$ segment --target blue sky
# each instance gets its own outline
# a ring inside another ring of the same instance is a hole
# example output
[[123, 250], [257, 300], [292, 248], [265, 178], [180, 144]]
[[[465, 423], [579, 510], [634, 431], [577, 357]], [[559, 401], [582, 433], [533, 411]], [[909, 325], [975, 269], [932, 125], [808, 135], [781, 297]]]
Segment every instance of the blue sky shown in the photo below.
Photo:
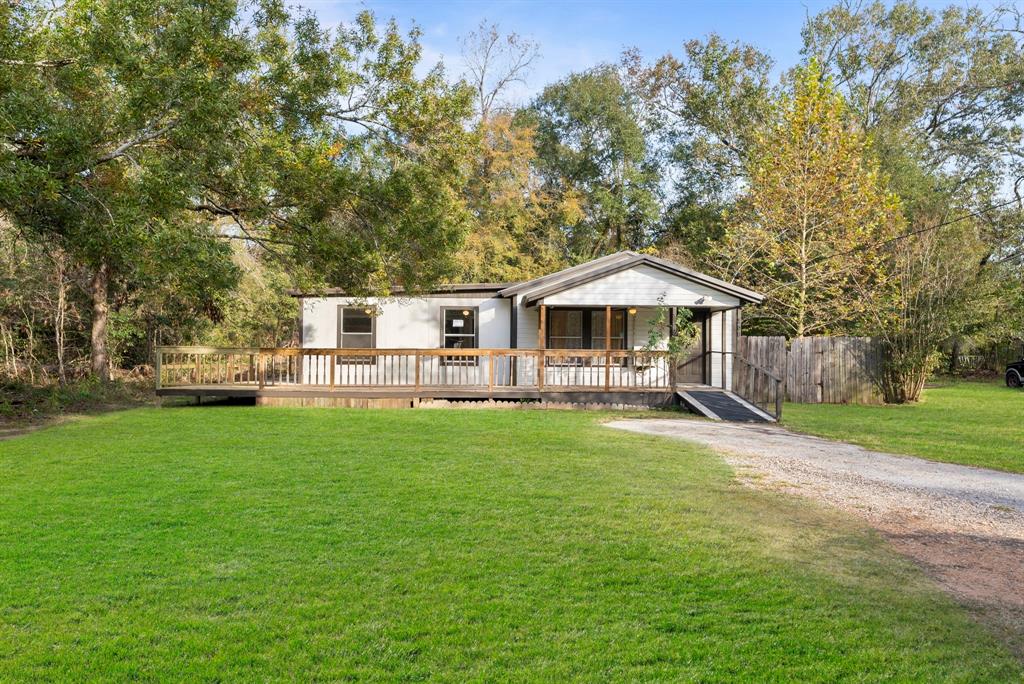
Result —
[[[373, 1], [304, 0], [300, 4], [314, 11], [326, 25], [350, 21], [361, 9], [373, 9], [379, 21], [394, 17], [405, 30], [417, 24], [422, 30], [425, 59], [432, 63], [442, 58], [449, 72], [459, 76], [463, 70], [457, 39], [472, 30], [484, 19], [497, 23], [503, 32], [514, 31], [540, 43], [541, 56], [525, 88], [515, 94], [521, 101], [572, 71], [582, 70], [603, 62], [616, 61], [624, 48], [637, 46], [648, 59], [670, 52], [679, 53], [683, 41], [716, 33], [728, 39], [751, 43], [772, 56], [783, 71], [799, 60], [800, 30], [806, 16], [831, 6], [832, 2], [812, 0], [761, 2], [750, 0], [730, 0], [722, 2], [667, 2], [651, 0], [627, 1], [600, 0], [548, 2], [537, 0], [507, 0], [495, 2], [405, 0]], [[940, 6], [953, 3], [929, 1], [921, 4]]]

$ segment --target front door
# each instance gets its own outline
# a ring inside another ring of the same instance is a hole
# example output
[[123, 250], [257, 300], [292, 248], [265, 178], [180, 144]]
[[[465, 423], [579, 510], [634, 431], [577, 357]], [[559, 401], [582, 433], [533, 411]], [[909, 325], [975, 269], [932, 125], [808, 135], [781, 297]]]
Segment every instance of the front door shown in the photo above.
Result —
[[698, 336], [689, 353], [679, 360], [676, 371], [676, 383], [706, 384], [704, 359], [706, 318], [706, 312], [700, 311], [693, 311], [692, 321], [696, 325]]

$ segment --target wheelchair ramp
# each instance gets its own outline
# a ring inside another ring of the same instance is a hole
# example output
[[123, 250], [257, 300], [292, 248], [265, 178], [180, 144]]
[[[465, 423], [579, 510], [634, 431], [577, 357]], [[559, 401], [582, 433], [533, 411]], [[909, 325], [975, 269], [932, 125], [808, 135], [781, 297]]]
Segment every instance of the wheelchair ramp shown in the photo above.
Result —
[[677, 395], [686, 407], [691, 411], [712, 419], [734, 422], [775, 422], [772, 417], [731, 392], [719, 390], [689, 390], [678, 391]]

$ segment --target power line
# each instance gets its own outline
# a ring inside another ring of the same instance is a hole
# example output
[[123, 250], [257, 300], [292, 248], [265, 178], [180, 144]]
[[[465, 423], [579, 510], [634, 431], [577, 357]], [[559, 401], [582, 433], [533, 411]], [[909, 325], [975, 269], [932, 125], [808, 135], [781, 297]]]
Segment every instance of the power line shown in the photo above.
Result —
[[964, 214], [955, 218], [946, 220], [935, 225], [913, 230], [876, 243], [865, 245], [860, 245], [842, 252], [836, 252], [821, 257], [814, 261], [819, 261], [839, 256], [843, 256], [867, 249], [885, 246], [902, 240], [942, 228], [970, 218], [980, 217], [992, 211], [1014, 204], [1018, 203], [1017, 198], [1003, 203], [986, 207], [982, 209]]

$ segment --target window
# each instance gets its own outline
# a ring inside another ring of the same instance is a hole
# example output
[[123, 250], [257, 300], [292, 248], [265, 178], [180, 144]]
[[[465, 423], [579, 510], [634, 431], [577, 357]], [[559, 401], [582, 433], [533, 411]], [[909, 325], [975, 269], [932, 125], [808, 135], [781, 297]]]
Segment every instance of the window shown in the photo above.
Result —
[[[548, 314], [546, 347], [550, 349], [605, 349], [605, 309], [550, 309]], [[621, 350], [626, 348], [626, 310], [612, 310], [611, 343], [611, 350]]]
[[[611, 310], [611, 325], [610, 346], [611, 350], [622, 350], [626, 348], [626, 311], [620, 310]], [[591, 312], [590, 349], [605, 349], [605, 310], [595, 310]]]
[[549, 330], [547, 346], [552, 349], [584, 349], [584, 336], [583, 325], [584, 319], [582, 310], [555, 309], [550, 311], [548, 319]]
[[[367, 349], [376, 347], [375, 312], [374, 307], [349, 307], [341, 306], [339, 310], [338, 347], [344, 349]], [[341, 363], [375, 363], [375, 357], [369, 356], [362, 356], [358, 357], [340, 357]]]
[[[478, 345], [478, 332], [477, 323], [478, 309], [474, 307], [442, 307], [442, 347], [448, 349], [476, 349]], [[443, 358], [446, 365], [475, 365], [477, 361], [476, 357], [471, 358], [451, 356]]]

